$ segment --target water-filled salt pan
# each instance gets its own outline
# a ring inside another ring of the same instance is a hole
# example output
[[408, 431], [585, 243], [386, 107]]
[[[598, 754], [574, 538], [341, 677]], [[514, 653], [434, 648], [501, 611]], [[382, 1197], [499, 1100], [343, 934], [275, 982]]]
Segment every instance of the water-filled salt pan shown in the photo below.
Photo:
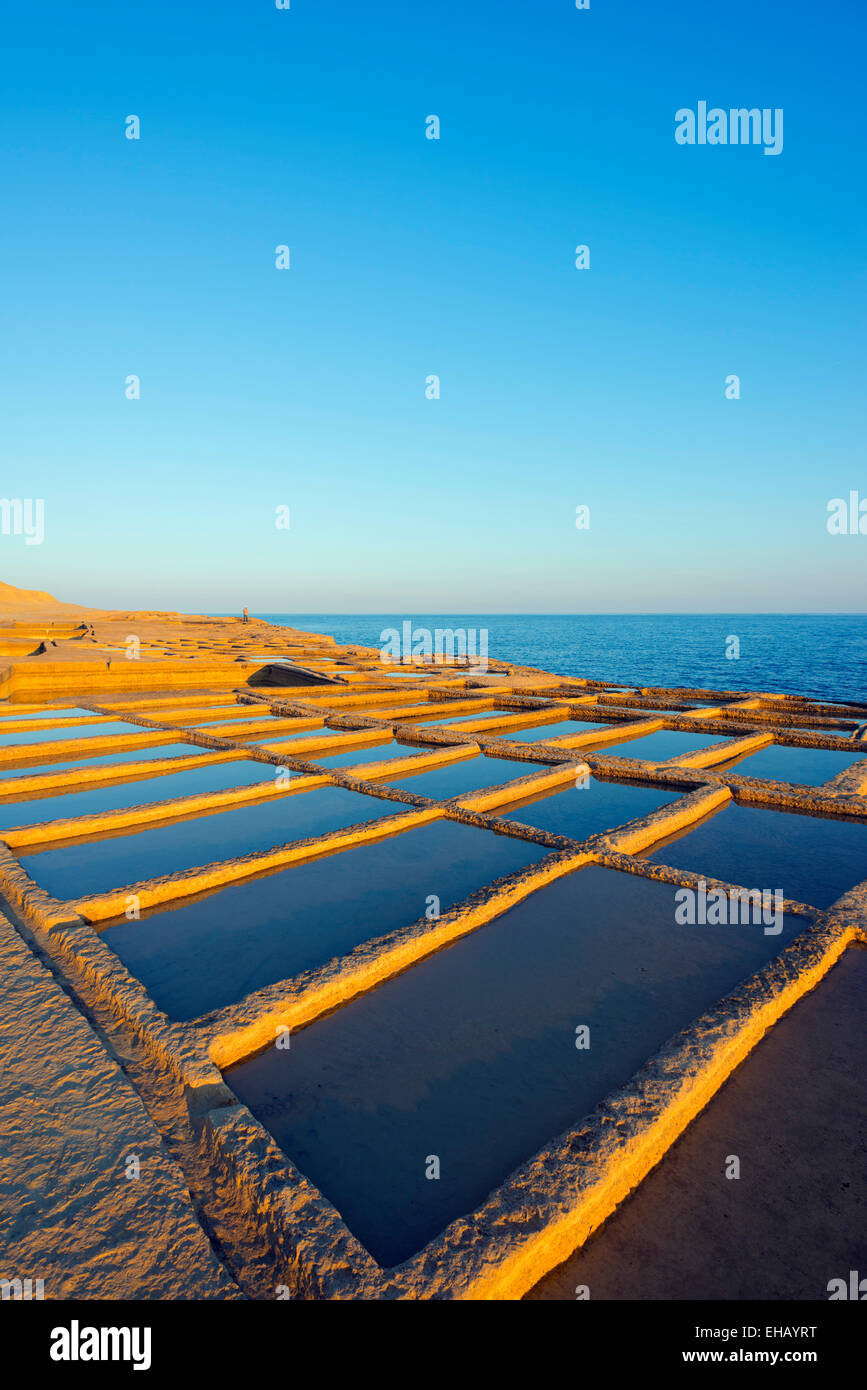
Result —
[[[229, 1071], [227, 1080], [302, 1172], [328, 1197], [363, 1244], [384, 1265], [394, 1265], [418, 1250], [455, 1218], [474, 1209], [514, 1168], [592, 1109], [612, 1089], [626, 1082], [656, 1048], [782, 948], [795, 929], [790, 921], [778, 937], [764, 936], [759, 926], [680, 927], [674, 920], [673, 886], [592, 866], [544, 888], [480, 930], [292, 1036], [290, 1050], [271, 1049]], [[589, 1049], [576, 1049], [576, 1028], [589, 1026]], [[426, 1177], [436, 1159], [440, 1176]]]
[[320, 966], [353, 950], [359, 943], [401, 928], [426, 915], [436, 894], [441, 912], [496, 878], [538, 861], [547, 852], [538, 845], [453, 822], [440, 821], [234, 885], [172, 910], [156, 911], [136, 922], [120, 922], [106, 930], [104, 938], [172, 1018], [190, 1018], [238, 1000], [251, 991]]

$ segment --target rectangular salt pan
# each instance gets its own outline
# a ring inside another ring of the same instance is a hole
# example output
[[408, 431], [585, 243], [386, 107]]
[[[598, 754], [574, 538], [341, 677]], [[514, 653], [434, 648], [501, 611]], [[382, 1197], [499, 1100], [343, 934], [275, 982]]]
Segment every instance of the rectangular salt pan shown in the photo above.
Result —
[[127, 722], [106, 720], [104, 723], [87, 725], [36, 730], [4, 730], [0, 727], [0, 747], [15, 745], [26, 745], [65, 740], [99, 738], [121, 735], [145, 735], [160, 732]]
[[692, 829], [652, 851], [647, 857], [656, 862], [697, 872], [731, 883], [773, 890], [779, 888], [785, 897], [825, 910], [842, 894], [867, 877], [867, 821], [791, 813], [730, 803]]
[[603, 781], [589, 775], [562, 789], [525, 803], [505, 807], [499, 814], [509, 820], [579, 840], [611, 829], [649, 813], [677, 799], [678, 793], [635, 784]]
[[60, 762], [50, 760], [8, 763], [0, 764], [0, 780], [36, 776], [42, 773], [64, 772], [84, 767], [114, 766], [121, 764], [206, 754], [209, 750], [187, 743], [170, 743], [124, 750], [95, 757], [83, 757]]
[[6, 727], [6, 720], [12, 721], [19, 720], [48, 720], [74, 718], [100, 718], [94, 711], [80, 707], [52, 708], [47, 707], [27, 712], [13, 712], [14, 707], [6, 706], [0, 706], [0, 728]]
[[541, 772], [542, 766], [536, 763], [482, 756], [476, 756], [418, 772], [414, 775], [385, 779], [385, 785], [435, 800], [446, 800]]
[[519, 742], [543, 742], [569, 735], [579, 735], [610, 726], [605, 724], [567, 719], [545, 725], [541, 725], [509, 731], [501, 735], [504, 739]]
[[745, 776], [811, 786], [818, 786], [850, 768], [867, 756], [867, 745], [853, 752], [780, 745], [770, 745], [725, 766], [727, 770]]
[[595, 752], [654, 761], [663, 761], [682, 754], [696, 751], [712, 745], [729, 741], [729, 736], [712, 735], [704, 732], [689, 733], [672, 730], [661, 730], [617, 743], [612, 742], [596, 748]]
[[[378, 1262], [390, 1267], [410, 1257], [456, 1218], [471, 1211], [519, 1165], [593, 1109], [613, 1089], [624, 1084], [659, 1046], [780, 950], [797, 926], [788, 921], [778, 937], [764, 935], [760, 926], [690, 927], [676, 924], [673, 886], [592, 866], [538, 891], [505, 915], [292, 1036], [291, 1050], [271, 1049], [229, 1070], [227, 1079], [238, 1098], [256, 1114], [301, 1172], [319, 1188]], [[576, 1047], [577, 1029], [588, 1027], [590, 1048]], [[438, 1180], [428, 1180], [432, 1156], [438, 1160]]]
[[261, 783], [274, 783], [276, 770], [271, 764], [244, 761], [210, 764], [180, 772], [141, 778], [128, 782], [116, 781], [79, 790], [58, 788], [45, 795], [0, 804], [0, 830], [61, 819], [93, 815], [164, 800], [210, 793]]
[[541, 846], [453, 822], [440, 821], [222, 889], [197, 901], [152, 913], [138, 922], [121, 921], [104, 932], [106, 942], [145, 985], [159, 1006], [175, 1019], [188, 1019], [241, 999], [250, 992], [349, 954], [358, 944], [411, 924], [428, 912], [431, 894], [438, 896], [441, 913], [491, 881], [541, 859], [547, 853]]
[[407, 809], [400, 803], [369, 797], [341, 788], [325, 787], [308, 792], [273, 795], [263, 802], [196, 816], [163, 826], [147, 828], [25, 855], [20, 861], [36, 881], [56, 898], [67, 899], [104, 891], [224, 859], [265, 850], [292, 841], [324, 834], [356, 823], [401, 813]]

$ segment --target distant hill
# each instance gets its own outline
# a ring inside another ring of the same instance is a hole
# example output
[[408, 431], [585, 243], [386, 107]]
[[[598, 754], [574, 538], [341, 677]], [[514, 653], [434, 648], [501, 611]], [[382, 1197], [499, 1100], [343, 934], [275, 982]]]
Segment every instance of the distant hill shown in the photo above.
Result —
[[19, 588], [13, 585], [0, 582], [0, 615], [7, 618], [24, 617], [38, 617], [54, 614], [70, 617], [93, 611], [74, 604], [66, 603], [43, 591]]

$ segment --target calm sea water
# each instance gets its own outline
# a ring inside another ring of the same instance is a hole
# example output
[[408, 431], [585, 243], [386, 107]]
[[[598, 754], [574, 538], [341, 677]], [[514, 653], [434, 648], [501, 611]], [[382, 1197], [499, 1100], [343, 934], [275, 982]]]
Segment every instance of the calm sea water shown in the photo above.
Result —
[[[867, 615], [510, 615], [506, 614], [428, 615], [260, 614], [273, 622], [332, 635], [338, 642], [380, 646], [383, 629], [400, 627], [410, 617], [415, 627], [488, 630], [488, 656], [545, 669], [555, 674], [607, 680], [614, 684], [687, 685], [740, 690], [758, 689], [808, 695], [823, 700], [843, 699], [867, 701]], [[739, 639], [739, 658], [726, 658], [730, 637]]]

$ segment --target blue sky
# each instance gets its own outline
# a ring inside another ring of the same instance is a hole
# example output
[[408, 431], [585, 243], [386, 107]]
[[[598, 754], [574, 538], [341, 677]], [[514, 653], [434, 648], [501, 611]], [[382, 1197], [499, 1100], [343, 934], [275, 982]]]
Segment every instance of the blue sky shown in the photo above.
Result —
[[[864, 611], [867, 537], [827, 534], [827, 500], [867, 486], [864, 458], [863, 55], [867, 19], [855, 3], [651, 3], [559, 0], [415, 3], [404, 0], [295, 0], [286, 12], [269, 2], [71, 6], [53, 0], [6, 16], [2, 64], [2, 436], [4, 496], [45, 498], [45, 542], [0, 534], [0, 578], [93, 605], [270, 611]], [[708, 105], [784, 108], [784, 152], [771, 158], [755, 147], [679, 147], [674, 138], [676, 110]], [[590, 270], [574, 269], [576, 244], [591, 246]], [[291, 246], [291, 270], [275, 270], [276, 245]], [[141, 117], [141, 140], [124, 138], [126, 115]], [[441, 117], [441, 140], [425, 139], [427, 115]], [[724, 398], [728, 374], [741, 377], [741, 399]], [[590, 530], [575, 529], [576, 505], [590, 506]], [[441, 399], [426, 399], [425, 379], [440, 375]], [[141, 400], [126, 400], [124, 382], [139, 375]], [[290, 529], [275, 527], [275, 507], [290, 507]]]

